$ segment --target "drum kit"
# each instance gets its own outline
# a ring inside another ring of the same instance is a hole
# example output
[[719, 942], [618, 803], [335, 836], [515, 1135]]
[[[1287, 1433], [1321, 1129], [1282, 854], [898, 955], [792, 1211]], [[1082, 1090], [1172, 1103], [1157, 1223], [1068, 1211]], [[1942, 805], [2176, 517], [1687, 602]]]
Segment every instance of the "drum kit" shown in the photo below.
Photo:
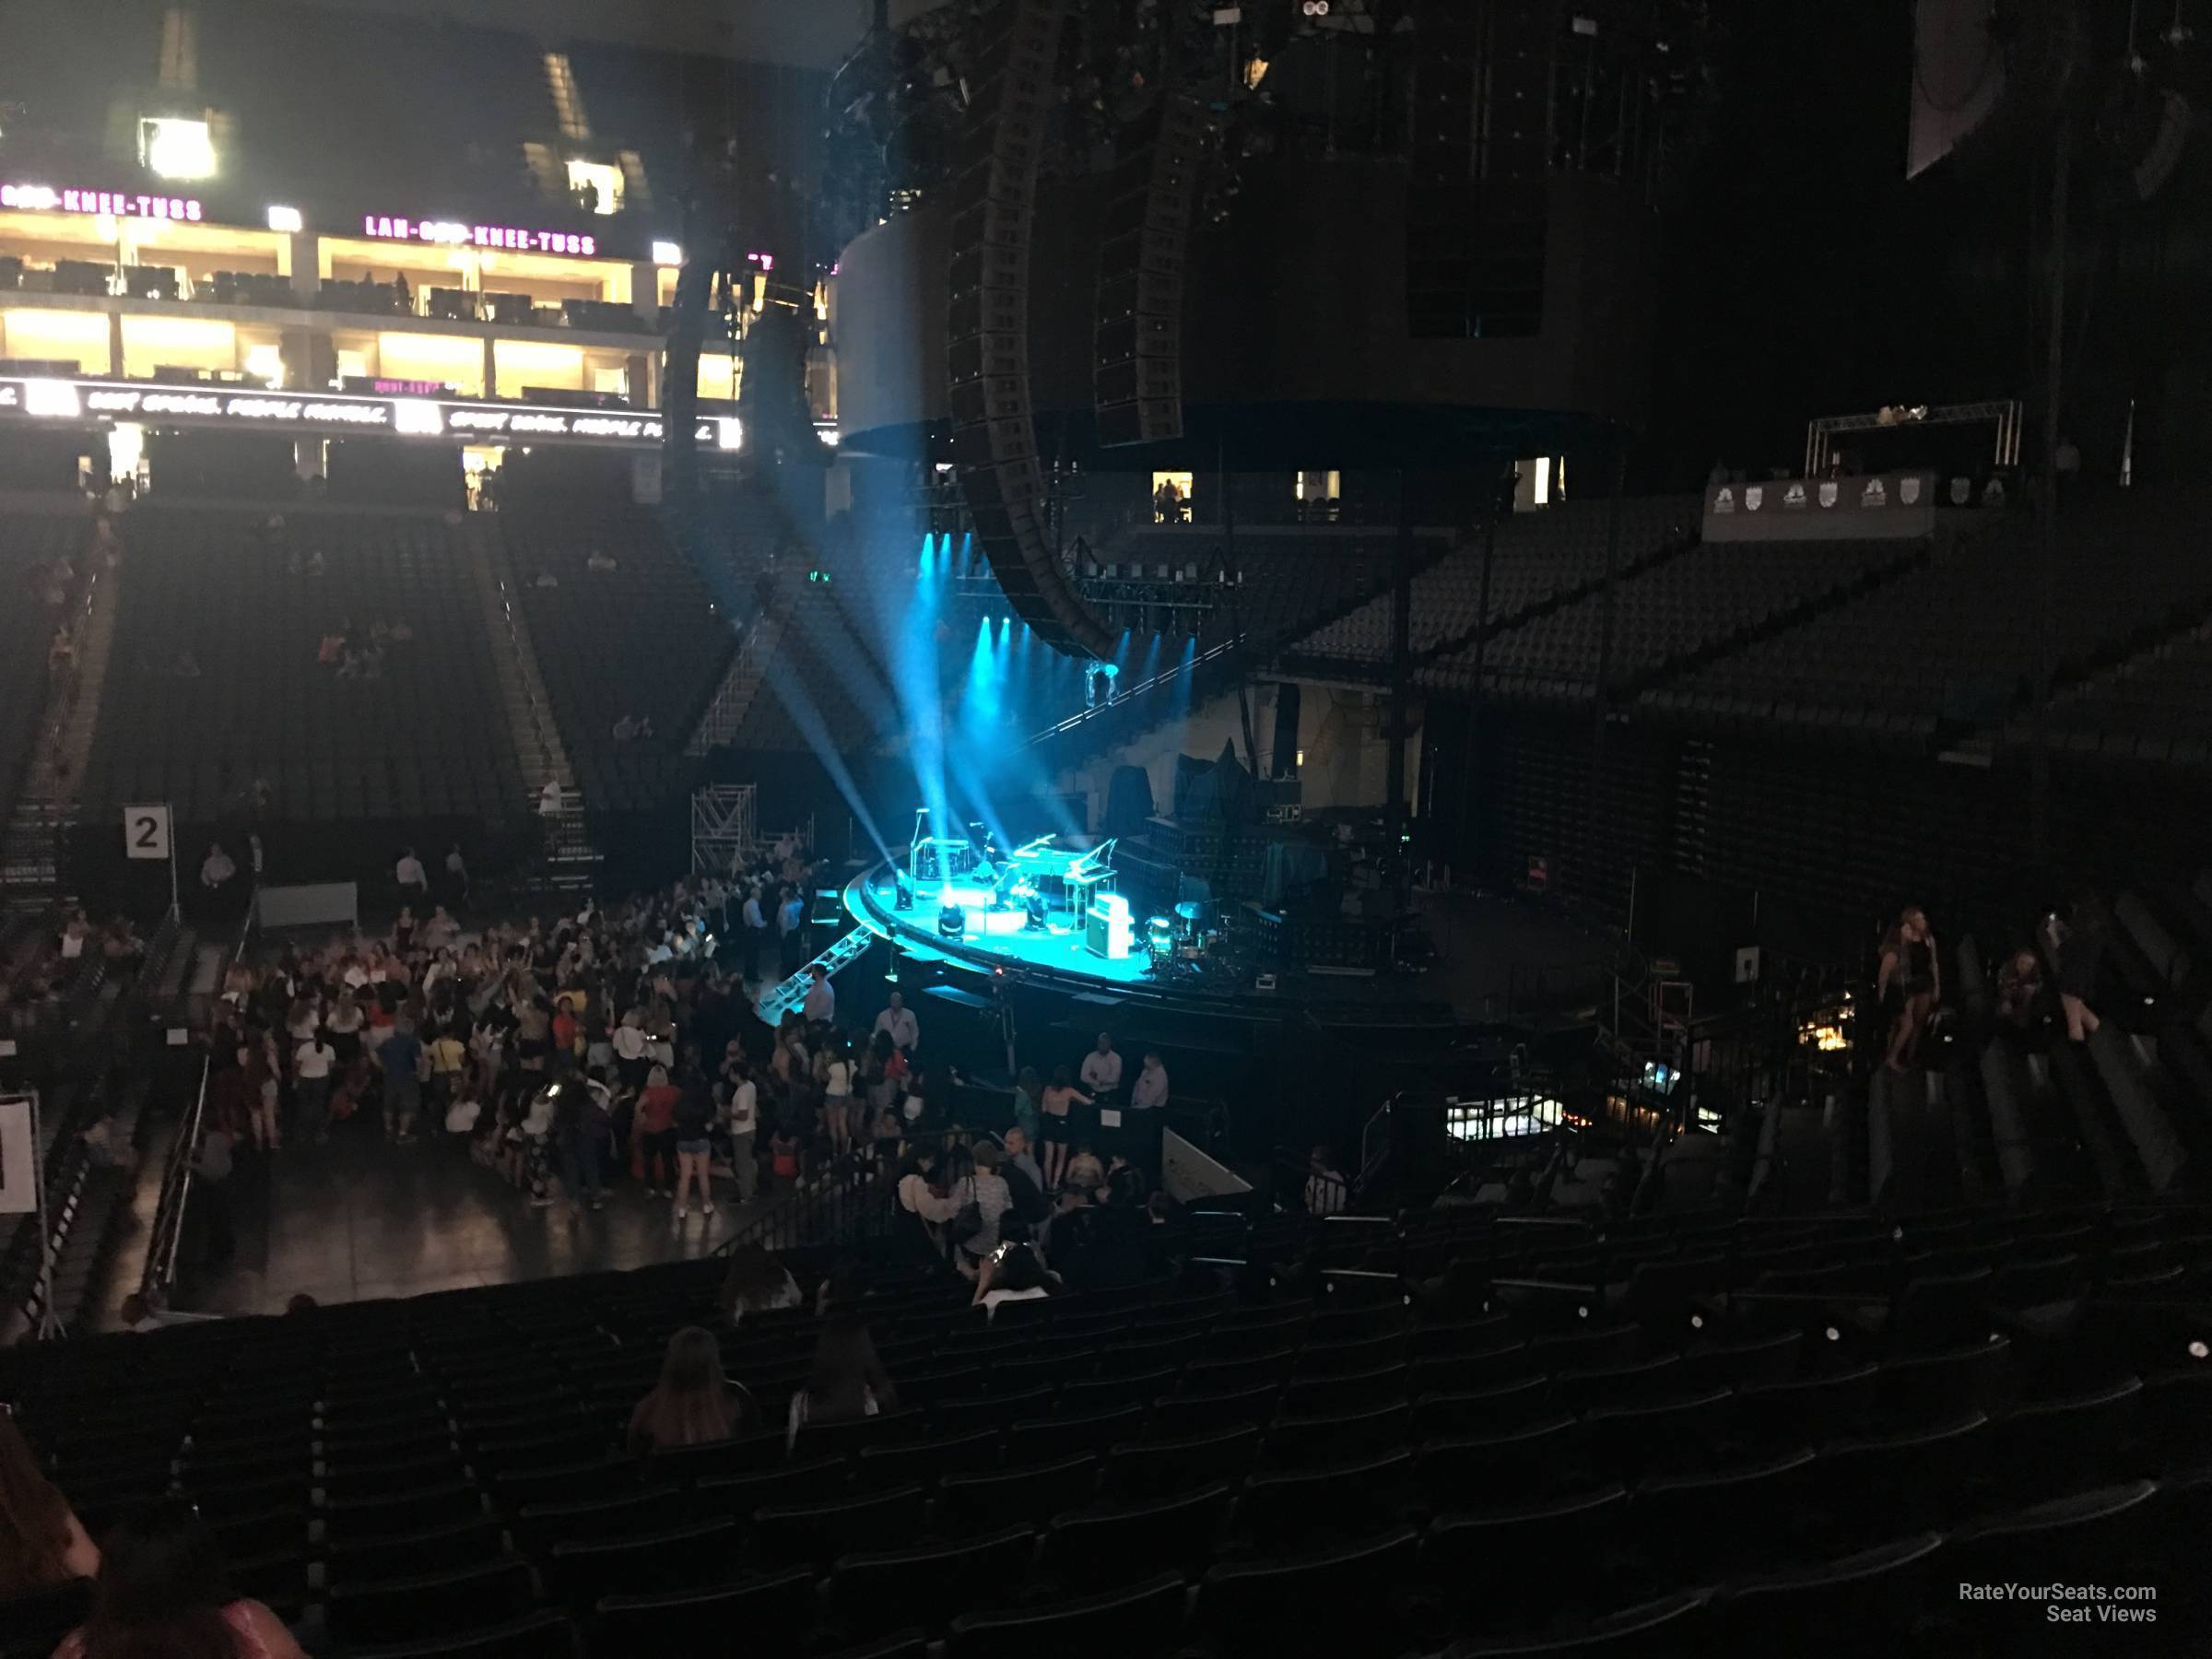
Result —
[[1208, 921], [1206, 905], [1194, 900], [1177, 903], [1171, 913], [1151, 916], [1144, 932], [1152, 972], [1163, 975], [1172, 972], [1179, 964], [1198, 965], [1224, 940], [1220, 926]]

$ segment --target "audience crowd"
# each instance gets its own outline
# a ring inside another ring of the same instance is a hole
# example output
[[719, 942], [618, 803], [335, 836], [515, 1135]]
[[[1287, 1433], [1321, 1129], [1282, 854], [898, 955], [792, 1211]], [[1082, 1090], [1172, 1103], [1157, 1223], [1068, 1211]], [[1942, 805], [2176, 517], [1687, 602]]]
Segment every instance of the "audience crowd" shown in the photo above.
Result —
[[1153, 1123], [1169, 1089], [1156, 1053], [1124, 1088], [1121, 1058], [1104, 1034], [1081, 1065], [1087, 1088], [1043, 1089], [1024, 1071], [1006, 1140], [971, 1144], [957, 1070], [928, 1058], [921, 1019], [895, 988], [880, 1008], [839, 1011], [834, 989], [818, 966], [799, 1006], [771, 1029], [756, 1011], [761, 995], [814, 952], [805, 899], [816, 877], [813, 857], [788, 840], [727, 878], [693, 878], [617, 906], [586, 903], [573, 914], [463, 928], [457, 883], [437, 902], [423, 862], [410, 847], [394, 865], [403, 907], [382, 937], [350, 935], [239, 965], [224, 986], [215, 1030], [206, 1130], [225, 1174], [229, 1147], [280, 1157], [288, 1142], [377, 1133], [398, 1147], [436, 1141], [513, 1185], [531, 1206], [596, 1211], [624, 1182], [669, 1207], [673, 1224], [716, 1214], [718, 1181], [738, 1203], [796, 1187], [898, 1180], [901, 1220], [972, 1277], [1008, 1238], [1041, 1241], [1062, 1211], [1100, 1205], [1140, 1213], [1150, 1197], [1148, 1136], [1103, 1127], [1126, 1117]]

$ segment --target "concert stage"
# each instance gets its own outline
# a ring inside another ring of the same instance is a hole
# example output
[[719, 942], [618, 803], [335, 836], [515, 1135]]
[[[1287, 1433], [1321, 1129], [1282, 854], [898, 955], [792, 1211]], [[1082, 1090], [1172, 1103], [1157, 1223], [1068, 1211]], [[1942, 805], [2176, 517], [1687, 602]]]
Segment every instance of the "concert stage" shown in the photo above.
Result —
[[[844, 891], [845, 908], [857, 924], [914, 962], [943, 962], [1069, 990], [1098, 989], [1124, 992], [1153, 984], [1169, 989], [1154, 976], [1143, 933], [1145, 918], [1135, 918], [1134, 940], [1124, 928], [1120, 955], [1101, 954], [1089, 947], [1096, 925], [1089, 917], [1092, 883], [1082, 882], [1081, 912], [1057, 893], [1057, 902], [1032, 907], [1006, 887], [963, 869], [940, 878], [924, 861], [921, 876], [893, 858], [854, 879]], [[1034, 862], [1065, 868], [1085, 866], [1079, 853], [1047, 849]], [[958, 911], [961, 924], [958, 936], [947, 936], [941, 925], [947, 907]], [[1094, 902], [1112, 903], [1112, 895], [1100, 894]], [[899, 903], [901, 886], [908, 899], [904, 909]]]

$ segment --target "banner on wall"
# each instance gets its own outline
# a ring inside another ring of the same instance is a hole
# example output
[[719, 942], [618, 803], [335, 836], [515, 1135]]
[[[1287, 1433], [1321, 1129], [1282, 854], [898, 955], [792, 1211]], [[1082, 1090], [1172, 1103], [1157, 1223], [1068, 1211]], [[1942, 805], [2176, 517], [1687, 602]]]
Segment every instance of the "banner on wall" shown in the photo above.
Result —
[[1938, 493], [1934, 473], [1912, 472], [1811, 479], [1796, 478], [1707, 486], [1701, 534], [1705, 541], [1859, 540], [1918, 537], [1932, 533]]

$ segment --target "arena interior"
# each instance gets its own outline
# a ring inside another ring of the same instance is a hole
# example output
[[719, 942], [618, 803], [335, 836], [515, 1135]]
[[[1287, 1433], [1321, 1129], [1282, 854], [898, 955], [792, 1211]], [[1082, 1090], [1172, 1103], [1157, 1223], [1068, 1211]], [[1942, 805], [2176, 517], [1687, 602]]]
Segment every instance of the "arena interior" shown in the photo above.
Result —
[[0, 1657], [84, 1659], [1182, 1656], [2201, 1655], [2212, 1641], [2212, 488], [2186, 458], [2212, 439], [2212, 21], [2197, 0], [1876, 0], [1840, 9], [1613, 0], [6, 0], [0, 41]]

